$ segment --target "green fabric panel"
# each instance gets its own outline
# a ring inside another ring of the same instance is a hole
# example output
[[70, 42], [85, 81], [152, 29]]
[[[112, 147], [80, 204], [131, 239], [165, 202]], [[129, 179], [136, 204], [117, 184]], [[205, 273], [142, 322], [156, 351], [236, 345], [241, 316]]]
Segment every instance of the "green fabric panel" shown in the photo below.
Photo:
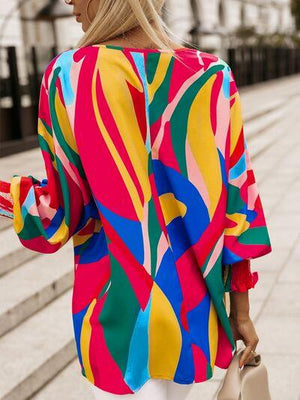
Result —
[[210, 78], [220, 70], [224, 69], [224, 65], [218, 65], [212, 67], [207, 71], [202, 74], [188, 89], [182, 96], [175, 109], [170, 120], [171, 125], [172, 141], [173, 150], [180, 169], [180, 173], [186, 177], [188, 177], [185, 152], [181, 150], [186, 147], [185, 146], [187, 131], [188, 120], [191, 106], [200, 89], [201, 89]]
[[[169, 103], [169, 97], [170, 81], [172, 76], [172, 72], [174, 63], [174, 58], [170, 62], [166, 75], [163, 81], [157, 90], [149, 106], [149, 121], [151, 125], [155, 123], [161, 116]], [[151, 63], [147, 63], [147, 75], [152, 72], [150, 67]]]
[[124, 375], [126, 371], [126, 366], [129, 350], [130, 342], [136, 321], [140, 308], [140, 306], [129, 280], [124, 270], [117, 260], [109, 252], [111, 267], [111, 282], [113, 282], [109, 289], [101, 312], [99, 316], [99, 321], [103, 328], [106, 344], [109, 351]]
[[258, 227], [253, 227], [248, 229], [241, 234], [238, 238], [239, 243], [253, 245], [253, 244], [258, 245], [270, 245], [270, 239], [268, 234], [268, 230], [266, 226], [262, 226]]

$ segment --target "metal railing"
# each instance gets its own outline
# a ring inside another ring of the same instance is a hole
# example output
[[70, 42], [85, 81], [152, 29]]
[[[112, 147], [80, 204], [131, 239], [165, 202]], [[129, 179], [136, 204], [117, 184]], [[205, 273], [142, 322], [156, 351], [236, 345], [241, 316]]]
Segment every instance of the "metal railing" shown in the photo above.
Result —
[[300, 48], [274, 47], [266, 46], [264, 47], [251, 47], [229, 48], [228, 51], [228, 64], [230, 65], [233, 72], [238, 86], [243, 86], [265, 81], [276, 78], [293, 74], [300, 72]]
[[24, 56], [24, 48], [21, 55], [19, 51], [20, 48], [13, 46], [1, 47], [1, 59], [0, 57], [2, 77], [0, 75], [0, 157], [35, 147], [38, 145], [37, 132], [37, 123], [39, 94], [42, 77], [45, 67], [55, 55], [55, 51], [53, 47], [30, 47], [26, 48]]
[[[55, 55], [54, 47], [47, 48], [35, 47], [26, 48], [25, 57], [18, 57], [17, 47], [10, 46], [1, 48], [1, 63], [7, 68], [0, 68], [6, 71], [6, 76], [0, 76], [0, 157], [38, 146], [37, 132], [37, 119], [39, 95], [39, 90], [43, 73], [46, 66]], [[233, 71], [238, 86], [248, 85], [300, 72], [300, 48], [247, 47], [229, 48], [227, 60]], [[20, 79], [20, 58], [22, 62], [22, 79]]]

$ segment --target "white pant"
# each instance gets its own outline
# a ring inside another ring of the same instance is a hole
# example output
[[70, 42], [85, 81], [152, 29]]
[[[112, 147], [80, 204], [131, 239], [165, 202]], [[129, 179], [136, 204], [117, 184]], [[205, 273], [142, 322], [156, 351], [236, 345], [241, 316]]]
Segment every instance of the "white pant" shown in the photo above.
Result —
[[189, 393], [193, 386], [193, 383], [189, 384], [180, 384], [173, 381], [161, 379], [150, 379], [139, 389], [139, 391], [133, 394], [129, 394], [119, 395], [104, 391], [92, 384], [91, 387], [93, 391], [96, 400], [161, 400], [186, 400]]

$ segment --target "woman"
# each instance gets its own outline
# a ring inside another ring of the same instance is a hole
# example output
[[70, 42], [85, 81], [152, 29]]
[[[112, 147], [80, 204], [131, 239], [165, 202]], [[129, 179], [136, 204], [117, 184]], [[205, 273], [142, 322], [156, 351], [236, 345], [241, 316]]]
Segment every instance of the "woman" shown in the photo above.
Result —
[[[271, 248], [267, 227], [243, 131], [240, 99], [231, 69], [221, 58], [194, 48], [186, 48], [171, 40], [160, 16], [164, 0], [67, 0], [85, 33], [77, 48], [61, 52], [47, 66], [42, 80], [39, 109], [38, 135], [48, 177], [40, 181], [30, 176], [13, 175], [10, 182], [0, 181], [0, 214], [13, 219], [14, 228], [22, 244], [29, 249], [43, 253], [57, 252], [72, 236], [74, 248], [74, 280], [72, 308], [75, 340], [82, 375], [91, 383], [97, 399], [132, 398], [185, 399], [193, 384], [211, 379], [215, 365], [224, 369], [228, 367], [240, 338], [247, 345], [240, 362], [240, 368], [254, 356], [258, 338], [249, 315], [248, 289], [253, 288], [258, 279], [257, 272], [250, 271], [250, 259], [269, 253]], [[225, 291], [230, 293], [230, 314], [228, 318], [224, 302]]]

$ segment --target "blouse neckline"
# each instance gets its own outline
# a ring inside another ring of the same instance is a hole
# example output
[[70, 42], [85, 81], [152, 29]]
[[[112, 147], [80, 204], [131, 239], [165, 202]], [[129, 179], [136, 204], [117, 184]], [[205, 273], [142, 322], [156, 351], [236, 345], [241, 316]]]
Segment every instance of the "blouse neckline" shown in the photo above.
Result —
[[[172, 53], [172, 51], [170, 50], [161, 49], [157, 48], [139, 48], [123, 46], [118, 45], [106, 44], [94, 44], [90, 46], [93, 47], [100, 47], [108, 49], [121, 50], [140, 52], [159, 52]], [[184, 47], [180, 47], [178, 48], [172, 49], [176, 52], [187, 50], [190, 50], [190, 48]]]

